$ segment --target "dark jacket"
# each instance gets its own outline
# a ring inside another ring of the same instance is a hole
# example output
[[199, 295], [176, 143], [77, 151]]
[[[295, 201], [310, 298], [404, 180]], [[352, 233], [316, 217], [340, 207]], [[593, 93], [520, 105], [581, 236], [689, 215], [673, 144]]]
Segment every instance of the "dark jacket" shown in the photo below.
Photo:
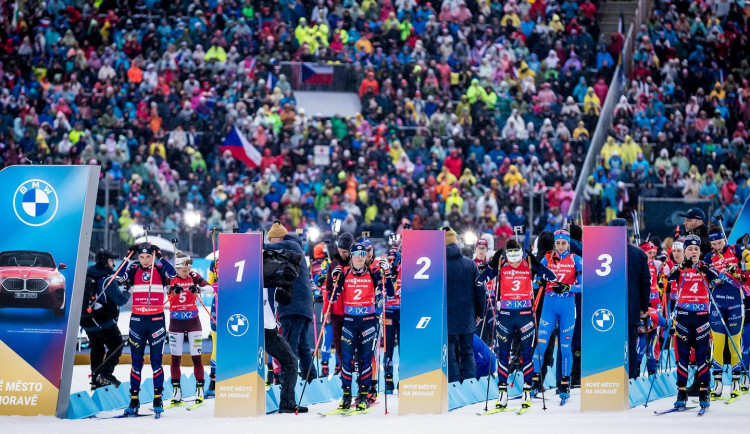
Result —
[[476, 282], [479, 276], [479, 272], [473, 260], [463, 256], [458, 245], [454, 243], [446, 246], [447, 270], [447, 308], [448, 334], [463, 334], [476, 332], [476, 317], [484, 317], [486, 294], [484, 285]]
[[698, 236], [701, 240], [701, 244], [700, 248], [701, 252], [701, 258], [706, 257], [704, 256], [712, 251], [710, 243], [708, 239], [708, 227], [704, 224], [697, 228], [692, 231], [688, 232], [689, 235], [694, 235]]
[[93, 265], [87, 268], [87, 276], [97, 281], [97, 306], [102, 305], [91, 312], [91, 315], [81, 319], [81, 327], [87, 331], [91, 331], [102, 330], [111, 327], [116, 326], [119, 315], [119, 307], [125, 305], [130, 299], [131, 294], [120, 290], [117, 280], [113, 279], [111, 283], [104, 289], [105, 284], [114, 271], [109, 268], [104, 268]]
[[270, 250], [283, 249], [297, 252], [303, 256], [299, 270], [299, 274], [293, 281], [294, 295], [293, 293], [292, 302], [288, 305], [279, 305], [276, 310], [280, 319], [292, 315], [298, 315], [303, 316], [311, 320], [313, 319], [313, 298], [309, 270], [302, 246], [302, 242], [296, 233], [289, 233], [283, 237], [282, 241], [277, 243], [265, 244], [263, 249]]
[[648, 265], [648, 257], [641, 249], [628, 243], [627, 248], [628, 282], [628, 322], [632, 325], [638, 323], [641, 311], [647, 311], [649, 306], [649, 301], [651, 277]]

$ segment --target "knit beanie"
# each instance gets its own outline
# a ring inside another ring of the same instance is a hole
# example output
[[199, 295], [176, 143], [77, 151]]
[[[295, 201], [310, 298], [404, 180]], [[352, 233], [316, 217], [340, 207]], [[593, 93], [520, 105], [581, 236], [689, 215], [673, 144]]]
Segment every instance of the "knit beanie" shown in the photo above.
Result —
[[283, 238], [288, 232], [284, 226], [278, 222], [275, 222], [268, 231], [267, 236], [269, 239], [272, 238]]

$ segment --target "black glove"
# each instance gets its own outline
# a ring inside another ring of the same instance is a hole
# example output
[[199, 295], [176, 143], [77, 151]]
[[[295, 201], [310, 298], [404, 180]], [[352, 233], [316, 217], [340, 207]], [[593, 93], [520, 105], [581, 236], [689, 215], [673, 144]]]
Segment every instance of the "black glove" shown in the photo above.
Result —
[[705, 274], [709, 272], [709, 267], [706, 263], [701, 261], [698, 265], [698, 267], [697, 267], [700, 272]]
[[692, 259], [688, 258], [686, 258], [680, 265], [680, 269], [684, 270], [685, 269], [693, 267], [693, 263]]
[[556, 293], [561, 294], [570, 291], [570, 285], [564, 283], [556, 282], [553, 287], [553, 291]]
[[138, 247], [135, 245], [131, 245], [133, 246], [128, 247], [127, 254], [128, 252], [128, 256], [137, 258], [138, 254]]
[[177, 285], [173, 285], [171, 288], [172, 293], [177, 294], [181, 293], [183, 290], [183, 288], [181, 286]]
[[340, 265], [337, 265], [333, 270], [331, 274], [334, 279], [335, 279], [342, 273], [343, 269]]
[[153, 255], [154, 255], [156, 259], [161, 260], [162, 258], [162, 254], [161, 250], [158, 246], [154, 245], [151, 246], [151, 251]]
[[188, 288], [191, 293], [196, 294], [200, 291], [198, 287], [194, 285], [192, 285]]
[[533, 255], [531, 251], [527, 249], [525, 252], [526, 252], [527, 256], [530, 260], [532, 264], [533, 265], [537, 266], [541, 266], [542, 265], [540, 261]]
[[499, 261], [503, 254], [503, 249], [498, 249], [493, 255], [490, 261], [489, 262], [489, 266], [494, 269], [498, 269], [499, 267]]
[[731, 274], [734, 275], [737, 273], [737, 268], [735, 264], [734, 264], [731, 263], [726, 265], [726, 271]]

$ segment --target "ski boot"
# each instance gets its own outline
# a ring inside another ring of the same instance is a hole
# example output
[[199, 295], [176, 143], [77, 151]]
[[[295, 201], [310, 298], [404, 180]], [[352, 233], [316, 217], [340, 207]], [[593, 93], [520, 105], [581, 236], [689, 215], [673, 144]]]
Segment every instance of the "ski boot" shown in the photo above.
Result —
[[521, 404], [522, 408], [529, 408], [531, 405], [531, 392], [532, 388], [530, 384], [528, 383], [524, 383], [523, 385], [522, 402]]
[[321, 376], [326, 377], [330, 376], [329, 375], [329, 366], [328, 362], [323, 361], [321, 365]]
[[341, 400], [338, 408], [343, 410], [348, 409], [351, 407], [352, 401], [351, 386], [344, 386], [342, 387], [343, 391], [342, 400]]
[[139, 395], [140, 389], [130, 389], [131, 400], [128, 406], [124, 411], [124, 414], [129, 415], [137, 415], [139, 410], [140, 404]]
[[182, 398], [180, 380], [178, 379], [172, 381], [173, 395], [169, 403], [173, 406], [180, 405], [182, 402]]
[[356, 410], [358, 411], [362, 411], [367, 409], [370, 405], [370, 403], [369, 392], [362, 390], [358, 393], [358, 396], [356, 400]]
[[296, 405], [296, 402], [292, 402], [289, 406], [284, 404], [280, 405], [278, 413], [281, 414], [288, 414], [295, 413], [293, 414], [302, 413], [308, 413], [309, 409], [305, 406], [300, 406]]
[[750, 378], [747, 373], [742, 375], [742, 380], [740, 385], [740, 389], [743, 394], [749, 391], [750, 391]]
[[541, 383], [539, 374], [534, 374], [533, 379], [532, 377], [531, 394], [532, 397], [536, 397], [539, 392], [542, 391], [542, 385]]
[[204, 381], [202, 380], [198, 380], [197, 379], [196, 384], [195, 404], [198, 404], [203, 402], [205, 398], [204, 393]]
[[208, 388], [205, 393], [206, 398], [207, 397], [214, 397], [215, 395], [215, 374], [212, 373], [210, 376], [210, 379]]
[[723, 391], [722, 375], [720, 372], [718, 375], [714, 374], [714, 384], [713, 388], [710, 393], [710, 400], [714, 401], [721, 399]]
[[710, 396], [709, 387], [705, 386], [704, 387], [700, 387], [699, 396], [699, 403], [701, 408], [708, 408], [710, 405]]
[[111, 374], [103, 373], [98, 375], [97, 375], [96, 379], [98, 383], [102, 386], [113, 385], [116, 387], [119, 387], [121, 383], [118, 379]]
[[385, 380], [385, 394], [390, 395], [394, 394], [394, 386], [393, 375], [391, 374], [387, 374]]
[[273, 367], [269, 366], [267, 370], [266, 382], [266, 386], [271, 387], [274, 383], [274, 376]]
[[739, 397], [742, 393], [741, 394], [740, 379], [740, 374], [738, 373], [733, 373], [732, 376], [732, 383], [730, 396], [731, 398], [735, 398]]
[[372, 404], [377, 400], [378, 394], [378, 389], [377, 384], [371, 384], [368, 394], [368, 404]]
[[675, 402], [674, 403], [674, 408], [685, 408], [687, 403], [688, 397], [688, 395], [686, 387], [678, 387], [677, 397]]
[[154, 388], [154, 397], [152, 405], [154, 414], [158, 418], [164, 411], [162, 396], [163, 388]]
[[498, 390], [498, 398], [495, 405], [495, 409], [502, 409], [507, 408], [508, 395], [507, 390], [507, 384], [501, 383]]
[[565, 401], [570, 398], [570, 377], [564, 376], [563, 376], [560, 382], [559, 391], [559, 395], [562, 400]]

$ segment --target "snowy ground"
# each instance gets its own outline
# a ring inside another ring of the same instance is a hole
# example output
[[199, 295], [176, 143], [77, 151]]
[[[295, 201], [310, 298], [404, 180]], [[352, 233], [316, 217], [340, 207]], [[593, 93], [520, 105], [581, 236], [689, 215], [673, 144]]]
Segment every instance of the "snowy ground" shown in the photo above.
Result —
[[[440, 433], [463, 434], [517, 429], [527, 433], [545, 432], [570, 434], [631, 433], [643, 434], [652, 432], [669, 433], [750, 433], [750, 395], [746, 395], [740, 401], [728, 406], [715, 401], [705, 416], [698, 418], [694, 409], [686, 413], [654, 416], [652, 411], [669, 409], [672, 405], [673, 397], [654, 402], [647, 408], [639, 407], [623, 413], [579, 413], [579, 390], [575, 390], [567, 406], [560, 407], [557, 396], [548, 396], [546, 411], [542, 411], [542, 400], [534, 400], [532, 410], [521, 416], [510, 413], [479, 417], [475, 414], [483, 409], [484, 404], [477, 404], [455, 410], [446, 415], [414, 416], [398, 416], [398, 397], [394, 396], [388, 398], [389, 415], [385, 415], [382, 395], [378, 407], [368, 414], [348, 417], [337, 416], [321, 417], [316, 413], [332, 410], [336, 406], [334, 402], [312, 406], [309, 414], [296, 416], [272, 414], [252, 419], [221, 419], [213, 417], [213, 400], [209, 400], [203, 407], [191, 412], [178, 408], [167, 410], [159, 421], [150, 418], [95, 420], [59, 420], [53, 417], [0, 417], [2, 432], [10, 433], [83, 434], [148, 433], [156, 428], [171, 433], [224, 432], [229, 429], [271, 434], [298, 433], [310, 434], [321, 433], [372, 432], [389, 433]], [[74, 372], [73, 391], [87, 390], [87, 367], [77, 366]], [[128, 366], [119, 366], [115, 374], [122, 379], [127, 378]], [[143, 403], [142, 409], [147, 410], [149, 403]], [[143, 375], [149, 375], [147, 367]]]

